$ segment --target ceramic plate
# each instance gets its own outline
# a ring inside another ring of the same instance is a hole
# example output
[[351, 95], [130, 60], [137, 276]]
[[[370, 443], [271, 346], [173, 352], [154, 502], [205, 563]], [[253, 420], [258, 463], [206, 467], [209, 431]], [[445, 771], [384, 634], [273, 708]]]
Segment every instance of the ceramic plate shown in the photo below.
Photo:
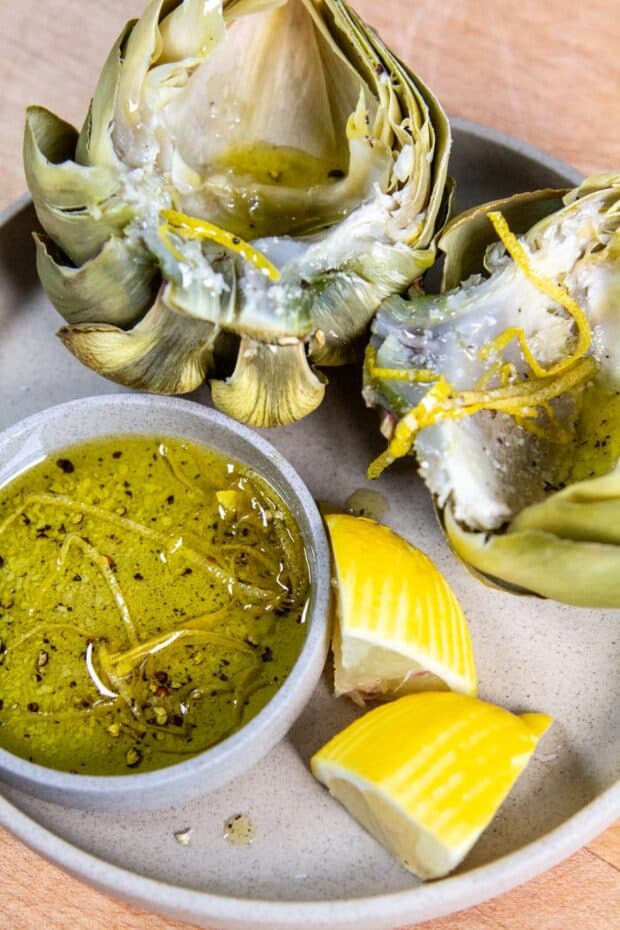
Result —
[[[308, 758], [324, 741], [354, 718], [356, 712], [348, 702], [329, 697], [329, 673], [286, 739], [249, 773], [202, 799], [166, 811], [118, 815], [67, 810], [3, 787], [0, 820], [29, 845], [75, 874], [105, 890], [146, 907], [196, 923], [231, 930], [386, 930], [460, 910], [532, 877], [587, 842], [620, 814], [620, 787], [614, 788], [620, 757], [618, 611], [581, 609], [499, 593], [477, 583], [451, 555], [436, 525], [429, 497], [408, 461], [393, 467], [374, 487], [389, 504], [384, 520], [426, 550], [453, 585], [470, 621], [482, 697], [517, 711], [547, 711], [556, 719], [534, 759], [493, 822], [454, 876], [423, 886], [404, 870], [334, 802], [308, 772]], [[0, 428], [60, 401], [119, 390], [79, 365], [53, 336], [60, 320], [37, 285], [30, 232], [35, 222], [27, 201], [9, 211], [0, 232]], [[269, 433], [269, 439], [294, 465], [317, 499], [342, 504], [353, 491], [366, 486], [365, 467], [383, 446], [374, 413], [363, 409], [359, 370], [333, 371], [325, 404], [302, 423]], [[576, 172], [523, 145], [476, 126], [456, 120], [452, 170], [458, 181], [459, 208], [506, 194], [546, 186], [572, 186], [580, 180]], [[237, 813], [249, 816], [256, 832], [252, 845], [231, 845], [225, 838], [225, 822]], [[180, 845], [174, 833], [192, 829], [189, 845]], [[193, 398], [208, 403], [208, 391], [200, 390]]]

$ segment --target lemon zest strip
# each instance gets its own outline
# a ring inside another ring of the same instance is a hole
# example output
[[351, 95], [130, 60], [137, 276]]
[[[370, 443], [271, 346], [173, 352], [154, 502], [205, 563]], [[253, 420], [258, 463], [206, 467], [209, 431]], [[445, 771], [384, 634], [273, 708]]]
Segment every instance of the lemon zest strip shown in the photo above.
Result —
[[577, 328], [577, 341], [572, 353], [551, 367], [545, 368], [540, 365], [530, 350], [524, 330], [519, 327], [511, 327], [481, 350], [480, 358], [488, 358], [490, 354], [504, 348], [513, 339], [517, 340], [523, 354], [535, 375], [540, 378], [551, 376], [560, 373], [568, 368], [588, 352], [591, 344], [592, 332], [586, 315], [579, 305], [568, 293], [565, 288], [535, 271], [523, 246], [509, 227], [503, 215], [498, 211], [491, 211], [487, 215], [495, 230], [515, 264], [528, 280], [539, 290], [564, 308], [574, 321]]
[[410, 383], [430, 383], [435, 382], [440, 378], [438, 374], [430, 370], [420, 369], [394, 369], [382, 368], [373, 366], [372, 371], [373, 378], [407, 382]]
[[430, 388], [417, 406], [411, 410], [399, 421], [387, 449], [368, 468], [368, 478], [376, 478], [397, 459], [409, 453], [416, 435], [425, 428], [441, 420], [456, 419], [472, 415], [482, 410], [493, 410], [511, 415], [525, 428], [539, 436], [537, 424], [529, 423], [526, 428], [524, 421], [537, 419], [541, 408], [547, 410], [549, 401], [587, 381], [595, 374], [597, 366], [593, 358], [588, 356], [577, 361], [564, 373], [544, 379], [537, 379], [486, 391], [468, 391], [456, 393], [451, 385], [442, 377]]
[[402, 381], [410, 383], [430, 383], [438, 381], [440, 377], [439, 374], [428, 369], [407, 369], [387, 368], [377, 367], [376, 362], [377, 352], [374, 346], [369, 345], [366, 350], [365, 355], [364, 366], [367, 374], [370, 380], [387, 380]]
[[253, 265], [270, 280], [275, 283], [280, 280], [281, 274], [278, 268], [266, 258], [263, 254], [241, 238], [205, 220], [199, 219], [174, 210], [163, 210], [161, 215], [166, 222], [159, 227], [159, 233], [165, 245], [179, 261], [183, 258], [170, 241], [169, 235], [173, 234], [185, 239], [196, 240], [206, 240], [214, 242], [234, 252]]
[[510, 384], [517, 383], [519, 379], [516, 367], [512, 362], [498, 362], [491, 366], [481, 376], [476, 385], [476, 390], [483, 390], [487, 388], [493, 377], [498, 376], [501, 387], [505, 387]]

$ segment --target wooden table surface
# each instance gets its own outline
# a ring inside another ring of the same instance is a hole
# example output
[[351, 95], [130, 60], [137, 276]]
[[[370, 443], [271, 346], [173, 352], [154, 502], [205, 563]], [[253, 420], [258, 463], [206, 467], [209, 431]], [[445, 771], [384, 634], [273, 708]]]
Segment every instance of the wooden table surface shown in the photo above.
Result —
[[[354, 5], [433, 88], [450, 114], [467, 117], [516, 135], [588, 173], [620, 167], [620, 19], [617, 0], [545, 0], [389, 0], [356, 0]], [[79, 126], [102, 63], [124, 20], [140, 12], [145, 0], [0, 0], [0, 210], [25, 190], [20, 154], [24, 106], [40, 102]], [[620, 825], [615, 826], [564, 863], [520, 888], [468, 911], [420, 926], [425, 930], [617, 930], [620, 920]], [[103, 897], [45, 862], [8, 834], [0, 832], [0, 929], [5, 930], [135, 930], [180, 930], [187, 925], [143, 913]]]

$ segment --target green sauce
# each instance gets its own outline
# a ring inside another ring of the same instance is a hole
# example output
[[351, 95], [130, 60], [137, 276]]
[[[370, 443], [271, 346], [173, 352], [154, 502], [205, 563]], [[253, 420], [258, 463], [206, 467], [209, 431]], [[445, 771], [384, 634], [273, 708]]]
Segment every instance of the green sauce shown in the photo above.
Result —
[[0, 745], [14, 754], [52, 768], [87, 774], [123, 774], [165, 767], [203, 751], [237, 730], [264, 706], [286, 679], [303, 645], [309, 579], [302, 539], [291, 514], [274, 490], [249, 469], [205, 448], [169, 438], [108, 438], [67, 449], [34, 466], [0, 490]]

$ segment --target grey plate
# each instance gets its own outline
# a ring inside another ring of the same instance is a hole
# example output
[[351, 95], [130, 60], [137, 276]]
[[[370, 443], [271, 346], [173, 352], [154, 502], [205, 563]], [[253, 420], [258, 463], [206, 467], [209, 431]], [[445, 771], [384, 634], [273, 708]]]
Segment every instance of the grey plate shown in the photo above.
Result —
[[[454, 876], [422, 886], [403, 870], [314, 782], [306, 764], [313, 751], [356, 715], [352, 707], [329, 696], [327, 676], [287, 738], [249, 773], [201, 800], [158, 813], [121, 815], [68, 811], [5, 787], [0, 802], [0, 820], [29, 845], [79, 876], [125, 899], [199, 924], [234, 930], [381, 930], [432, 918], [467, 907], [532, 877], [578, 848], [620, 814], [620, 788], [614, 786], [620, 757], [618, 611], [580, 609], [496, 593], [475, 582], [453, 558], [437, 529], [428, 497], [408, 462], [399, 464], [374, 487], [390, 501], [386, 521], [428, 552], [453, 585], [470, 621], [482, 696], [516, 711], [547, 711], [557, 719], [534, 759], [494, 821]], [[1, 389], [0, 428], [58, 401], [119, 390], [74, 362], [53, 335], [59, 320], [37, 286], [29, 234], [34, 220], [26, 202], [9, 212], [0, 231], [0, 379]], [[366, 486], [365, 466], [382, 447], [375, 416], [362, 407], [358, 370], [334, 371], [324, 406], [304, 422], [269, 434], [269, 439], [291, 461], [316, 497], [342, 503], [353, 490]], [[517, 191], [546, 186], [570, 186], [580, 181], [577, 172], [522, 144], [456, 119], [453, 170], [460, 187], [459, 207]], [[230, 846], [224, 838], [224, 821], [235, 813], [249, 814], [257, 830], [250, 847]], [[179, 846], [172, 834], [190, 826], [193, 830], [190, 846]], [[207, 401], [207, 391], [199, 391], [195, 399]]]

